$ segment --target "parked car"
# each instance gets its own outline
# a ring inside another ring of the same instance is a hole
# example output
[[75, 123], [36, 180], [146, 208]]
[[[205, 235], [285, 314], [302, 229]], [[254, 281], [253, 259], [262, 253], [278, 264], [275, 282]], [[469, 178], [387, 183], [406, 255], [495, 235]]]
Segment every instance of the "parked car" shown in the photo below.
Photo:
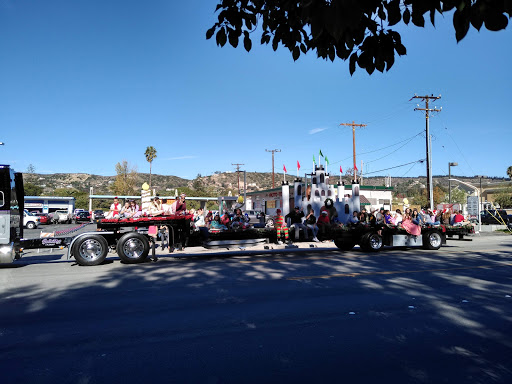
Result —
[[94, 220], [103, 219], [105, 217], [104, 212], [103, 210], [94, 210], [92, 215], [92, 219]]
[[90, 222], [91, 220], [91, 214], [87, 211], [81, 211], [80, 213], [79, 211], [75, 217], [75, 223], [84, 222]]
[[50, 224], [51, 222], [49, 215], [47, 213], [43, 213], [37, 212], [38, 213], [30, 212], [33, 214], [38, 217], [39, 217], [40, 224]]
[[67, 210], [57, 210], [53, 213], [52, 222], [55, 223], [68, 223], [68, 224], [72, 222], [72, 218], [71, 214], [69, 214]]
[[24, 210], [23, 224], [25, 228], [29, 229], [33, 229], [37, 228], [40, 222], [38, 217], [32, 214], [26, 210]]
[[481, 223], [484, 224], [492, 224], [496, 225], [503, 224], [502, 221], [503, 220], [507, 226], [509, 222], [510, 221], [507, 212], [504, 210], [487, 210], [485, 211], [481, 211]]
[[75, 209], [73, 213], [73, 217], [75, 220], [77, 215], [79, 212], [83, 212], [86, 210], [84, 209]]
[[260, 223], [262, 224], [264, 223], [267, 227], [271, 227], [274, 225], [273, 218], [272, 216], [267, 216], [262, 212], [254, 210], [247, 210], [243, 213], [248, 216], [251, 224], [256, 224]]

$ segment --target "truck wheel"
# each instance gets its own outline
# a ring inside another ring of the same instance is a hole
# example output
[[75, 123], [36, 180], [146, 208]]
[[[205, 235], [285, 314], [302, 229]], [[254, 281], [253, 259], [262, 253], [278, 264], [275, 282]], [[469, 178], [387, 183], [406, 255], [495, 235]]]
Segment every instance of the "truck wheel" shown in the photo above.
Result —
[[125, 263], [131, 264], [143, 262], [146, 258], [149, 252], [150, 247], [148, 239], [143, 235], [136, 232], [129, 232], [122, 236], [118, 242], [117, 247], [117, 252], [122, 261]]
[[433, 250], [437, 250], [441, 247], [442, 241], [442, 240], [441, 236], [439, 232], [434, 230], [435, 231], [430, 231], [424, 234], [423, 235], [422, 239], [423, 243], [423, 247], [424, 249]]
[[32, 229], [36, 228], [36, 226], [34, 222], [28, 222], [26, 225], [27, 229]]
[[363, 250], [373, 252], [378, 252], [383, 246], [383, 242], [382, 237], [377, 233], [371, 232], [366, 234], [361, 238], [361, 240], [360, 245]]
[[75, 259], [79, 265], [86, 266], [92, 266], [101, 264], [106, 258], [108, 251], [108, 244], [105, 238], [99, 235], [87, 235], [77, 240], [72, 249]]
[[340, 237], [334, 239], [334, 241], [335, 245], [340, 249], [344, 251], [348, 251], [352, 250], [355, 244], [351, 241], [342, 240]]

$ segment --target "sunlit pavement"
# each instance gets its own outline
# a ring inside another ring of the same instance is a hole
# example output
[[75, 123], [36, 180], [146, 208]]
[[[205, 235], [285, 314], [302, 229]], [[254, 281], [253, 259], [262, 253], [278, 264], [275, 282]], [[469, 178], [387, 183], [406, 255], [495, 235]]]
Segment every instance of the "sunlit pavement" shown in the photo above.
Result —
[[239, 250], [235, 256], [222, 250], [214, 254], [198, 248], [190, 248], [170, 254], [158, 249], [159, 261], [133, 265], [123, 264], [112, 254], [103, 266], [81, 267], [65, 259], [64, 251], [28, 252], [22, 260], [9, 267], [0, 269], [0, 362], [4, 382], [32, 382], [45, 383], [150, 382], [258, 383], [267, 382], [444, 382], [467, 383], [512, 382], [509, 359], [512, 354], [512, 235], [474, 236], [472, 241], [451, 241], [438, 251], [390, 249], [374, 254], [359, 251], [337, 252], [331, 243], [322, 243], [315, 249], [304, 243], [293, 249]]

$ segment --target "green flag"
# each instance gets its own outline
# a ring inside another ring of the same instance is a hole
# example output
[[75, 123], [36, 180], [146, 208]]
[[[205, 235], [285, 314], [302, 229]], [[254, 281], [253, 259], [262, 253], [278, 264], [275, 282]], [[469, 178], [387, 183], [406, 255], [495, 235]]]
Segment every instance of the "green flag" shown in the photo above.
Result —
[[329, 162], [327, 157], [325, 157], [325, 162], [326, 160], [327, 165], [329, 165]]
[[324, 155], [323, 156], [321, 149], [319, 152], [319, 155], [323, 157]]
[[316, 166], [316, 164], [315, 157], [313, 154], [313, 161]]

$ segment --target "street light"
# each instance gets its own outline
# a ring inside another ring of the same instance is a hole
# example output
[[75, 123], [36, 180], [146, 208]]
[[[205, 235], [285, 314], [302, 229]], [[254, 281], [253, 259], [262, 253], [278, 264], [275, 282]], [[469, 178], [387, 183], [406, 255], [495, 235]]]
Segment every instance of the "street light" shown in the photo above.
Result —
[[[479, 192], [478, 188], [468, 183], [455, 179], [450, 178], [449, 181], [456, 181], [471, 188], [475, 191], [478, 198], [478, 201], [480, 201]], [[479, 232], [481, 232], [481, 222], [480, 207], [479, 207], [477, 215], [478, 215]]]
[[449, 162], [448, 166], [449, 168], [449, 200], [449, 204], [451, 204], [451, 181], [450, 183], [451, 177], [451, 166], [458, 166], [458, 163], [456, 162]]

